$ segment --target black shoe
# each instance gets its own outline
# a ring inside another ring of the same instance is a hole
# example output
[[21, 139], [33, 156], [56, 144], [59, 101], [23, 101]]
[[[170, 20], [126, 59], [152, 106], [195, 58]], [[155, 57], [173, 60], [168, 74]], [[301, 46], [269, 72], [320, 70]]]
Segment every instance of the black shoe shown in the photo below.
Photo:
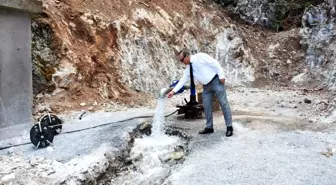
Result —
[[227, 127], [226, 136], [227, 137], [229, 137], [233, 135], [233, 128], [234, 127], [231, 126]]
[[205, 129], [199, 132], [199, 134], [205, 134], [214, 133], [214, 129], [212, 128], [205, 128]]

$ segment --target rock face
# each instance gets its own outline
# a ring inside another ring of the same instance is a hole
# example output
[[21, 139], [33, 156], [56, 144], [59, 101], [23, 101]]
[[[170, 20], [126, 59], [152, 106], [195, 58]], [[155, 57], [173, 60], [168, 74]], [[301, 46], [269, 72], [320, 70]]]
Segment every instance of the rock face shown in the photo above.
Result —
[[[247, 62], [245, 66], [242, 64], [247, 57], [249, 52], [245, 50], [245, 56], [238, 56], [240, 51], [244, 50], [243, 42], [239, 34], [234, 31], [230, 27], [226, 28], [224, 26], [229, 24], [225, 22], [214, 24], [213, 22], [218, 18], [216, 13], [203, 12], [196, 4], [192, 4], [195, 8], [195, 17], [204, 21], [198, 22], [191, 20], [185, 23], [181, 15], [172, 16], [159, 7], [155, 7], [155, 12], [142, 8], [136, 9], [133, 14], [134, 22], [126, 21], [117, 23], [119, 24], [131, 25], [132, 32], [123, 37], [122, 30], [118, 31], [119, 35], [118, 44], [120, 46], [122, 54], [120, 61], [121, 65], [121, 71], [124, 83], [136, 90], [156, 93], [160, 88], [165, 87], [174, 80], [180, 78], [183, 71], [183, 66], [176, 60], [176, 52], [185, 47], [193, 51], [210, 53], [213, 57], [218, 59], [223, 66], [228, 65], [225, 69], [229, 83], [239, 83], [242, 81], [254, 81], [245, 77], [248, 75], [253, 76], [253, 72], [245, 74], [241, 73], [238, 80], [229, 73], [235, 65], [239, 66], [239, 70], [243, 71], [248, 67]], [[215, 37], [210, 39], [205, 36], [212, 35]], [[233, 39], [229, 40], [225, 37], [230, 37]], [[233, 66], [228, 63], [235, 63]]]
[[53, 36], [53, 32], [49, 25], [41, 22], [32, 21], [32, 51], [33, 73], [33, 92], [35, 95], [43, 91], [50, 92], [54, 91], [57, 88], [52, 80], [52, 76], [55, 72], [55, 67], [59, 64], [59, 59], [51, 47]]
[[216, 54], [216, 58], [220, 63], [223, 66], [224, 72], [226, 75], [226, 79], [229, 84], [249, 84], [249, 82], [253, 82], [255, 79], [254, 68], [257, 67], [258, 63], [254, 56], [252, 55], [251, 51], [247, 49], [242, 38], [239, 33], [240, 32], [236, 26], [232, 25], [221, 33], [217, 37]]
[[285, 8], [285, 6], [282, 2], [278, 1], [262, 0], [254, 0], [250, 1], [246, 0], [238, 0], [235, 5], [236, 5], [234, 9], [236, 11], [240, 13], [241, 18], [242, 18], [252, 23], [255, 23], [263, 25], [270, 28], [273, 26], [273, 22], [275, 21], [277, 10], [278, 12], [280, 8]]
[[[34, 85], [35, 93], [46, 92], [52, 92], [46, 97], [42, 96], [42, 102], [49, 103], [52, 110], [60, 112], [65, 110], [82, 109], [93, 105], [93, 101], [98, 106], [109, 101], [131, 104], [145, 104], [148, 100], [148, 93], [156, 95], [160, 89], [169, 85], [172, 80], [179, 79], [183, 71], [184, 66], [177, 61], [175, 53], [185, 47], [195, 52], [204, 52], [210, 54], [220, 62], [226, 74], [227, 83], [231, 85], [240, 85], [291, 84], [307, 86], [306, 79], [307, 61], [306, 52], [310, 61], [313, 55], [318, 56], [322, 46], [319, 42], [330, 43], [328, 52], [324, 54], [326, 59], [332, 56], [332, 43], [330, 39], [334, 32], [328, 32], [329, 36], [321, 40], [316, 40], [314, 35], [319, 34], [317, 26], [305, 26], [302, 30], [295, 28], [278, 33], [268, 30], [264, 30], [252, 25], [235, 22], [227, 13], [226, 8], [234, 12], [248, 22], [269, 27], [281, 9], [280, 14], [296, 9], [280, 0], [272, 1], [247, 1], [243, 0], [229, 1], [217, 1], [227, 7], [220, 7], [212, 1], [178, 1], [132, 2], [126, 3], [122, 1], [113, 2], [106, 2], [101, 0], [80, 2], [73, 0], [67, 2], [52, 0], [46, 0], [44, 3], [46, 18], [41, 19], [43, 24], [33, 24], [34, 30]], [[327, 76], [331, 88], [333, 82], [332, 73], [324, 71], [320, 81]], [[293, 19], [301, 18], [300, 13], [291, 15], [288, 25], [293, 25]], [[323, 64], [326, 68], [334, 67], [333, 62]], [[86, 102], [86, 106], [80, 106], [81, 102]], [[314, 4], [319, 1], [308, 1]], [[299, 9], [303, 16], [304, 10]], [[312, 11], [307, 9], [306, 14]], [[298, 0], [297, 4], [303, 4]]]
[[307, 1], [299, 0], [292, 1], [282, 0], [217, 0], [216, 2], [225, 6], [229, 6], [229, 9], [236, 14], [241, 18], [252, 24], [258, 24], [263, 26], [269, 28], [280, 30], [291, 28], [299, 25], [304, 9], [308, 6], [323, 3], [323, 0], [311, 0]]
[[[226, 30], [225, 26], [231, 25], [224, 19], [220, 19], [224, 15], [219, 11], [203, 10], [199, 3], [187, 2], [171, 2], [165, 5], [160, 2], [147, 4], [134, 2], [129, 5], [125, 4], [125, 11], [117, 7], [109, 7], [102, 2], [96, 3], [94, 8], [88, 1], [83, 5], [74, 1], [67, 3], [49, 0], [44, 2], [46, 17], [43, 21], [47, 22], [53, 31], [53, 45], [58, 58], [54, 57], [52, 68], [51, 76], [44, 76], [35, 83], [38, 87], [40, 81], [52, 85], [56, 90], [45, 101], [50, 102], [52, 110], [57, 112], [68, 109], [80, 104], [77, 100], [95, 101], [99, 103], [111, 100], [128, 103], [132, 101], [147, 102], [146, 97], [131, 99], [138, 96], [133, 93], [138, 91], [156, 94], [163, 87], [167, 87], [172, 80], [180, 78], [184, 67], [176, 59], [176, 52], [184, 47], [200, 52], [207, 52], [216, 57], [217, 35], [221, 34]], [[184, 10], [174, 9], [176, 3], [191, 10], [187, 18]], [[229, 51], [242, 48], [242, 43], [240, 39], [240, 44]], [[222, 58], [221, 63], [226, 63], [228, 59]], [[99, 13], [95, 11], [98, 7], [102, 9]], [[68, 105], [58, 103], [66, 101]], [[226, 50], [220, 54], [225, 55]], [[110, 13], [113, 9], [116, 13]]]
[[303, 27], [300, 32], [302, 38], [301, 43], [306, 50], [306, 61], [307, 69], [300, 75], [305, 75], [309, 78], [304, 82], [313, 84], [320, 83], [319, 87], [327, 87], [332, 90], [336, 90], [336, 63], [335, 61], [336, 47], [334, 39], [333, 39], [336, 33], [335, 22], [335, 17], [336, 13], [335, 8], [335, 2], [331, 1], [319, 5], [307, 8], [303, 17], [302, 20]]

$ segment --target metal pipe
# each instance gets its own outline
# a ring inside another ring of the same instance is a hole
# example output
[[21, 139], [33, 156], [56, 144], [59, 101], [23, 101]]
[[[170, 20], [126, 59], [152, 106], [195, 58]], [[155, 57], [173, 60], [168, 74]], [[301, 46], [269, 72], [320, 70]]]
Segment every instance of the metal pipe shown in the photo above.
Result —
[[173, 87], [169, 88], [162, 88], [160, 91], [159, 96], [160, 98], [164, 98], [166, 94], [168, 94], [172, 89], [173, 91]]
[[[162, 88], [160, 91], [159, 96], [160, 98], [164, 98], [166, 94], [167, 94], [172, 90], [173, 90], [174, 87], [170, 87], [168, 88]], [[190, 89], [190, 85], [184, 85], [184, 89]]]

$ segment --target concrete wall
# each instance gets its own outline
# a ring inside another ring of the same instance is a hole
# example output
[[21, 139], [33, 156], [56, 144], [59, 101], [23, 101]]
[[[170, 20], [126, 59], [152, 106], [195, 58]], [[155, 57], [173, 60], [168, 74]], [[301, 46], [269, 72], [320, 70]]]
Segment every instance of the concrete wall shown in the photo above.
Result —
[[30, 14], [13, 9], [4, 8], [0, 6], [0, 81], [0, 128], [6, 127], [12, 125], [31, 123], [31, 117], [32, 113], [31, 109], [32, 103], [32, 73], [31, 50], [31, 23]]
[[0, 8], [4, 8], [16, 10], [32, 13], [41, 13], [42, 11], [42, 2], [37, 0], [0, 0]]

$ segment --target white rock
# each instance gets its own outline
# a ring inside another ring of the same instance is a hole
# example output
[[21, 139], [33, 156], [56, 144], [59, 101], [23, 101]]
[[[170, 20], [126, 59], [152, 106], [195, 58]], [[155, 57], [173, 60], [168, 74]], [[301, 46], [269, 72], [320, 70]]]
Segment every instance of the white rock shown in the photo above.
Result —
[[307, 74], [303, 73], [302, 73], [298, 75], [294, 77], [293, 77], [292, 81], [297, 84], [301, 84], [305, 82], [306, 81], [308, 77], [307, 78]]
[[47, 151], [50, 152], [54, 151], [53, 150], [53, 147], [49, 147], [51, 146], [47, 147]]
[[182, 159], [184, 156], [185, 155], [184, 152], [173, 152], [170, 156], [171, 159], [178, 160]]
[[12, 174], [6, 175], [4, 177], [3, 176], [1, 180], [5, 182], [7, 181], [7, 182], [11, 180], [15, 179], [15, 175], [13, 172]]
[[87, 24], [93, 25], [94, 21], [90, 19], [86, 21], [89, 23]]
[[73, 28], [77, 27], [76, 26], [74, 23], [70, 22], [69, 25]]

